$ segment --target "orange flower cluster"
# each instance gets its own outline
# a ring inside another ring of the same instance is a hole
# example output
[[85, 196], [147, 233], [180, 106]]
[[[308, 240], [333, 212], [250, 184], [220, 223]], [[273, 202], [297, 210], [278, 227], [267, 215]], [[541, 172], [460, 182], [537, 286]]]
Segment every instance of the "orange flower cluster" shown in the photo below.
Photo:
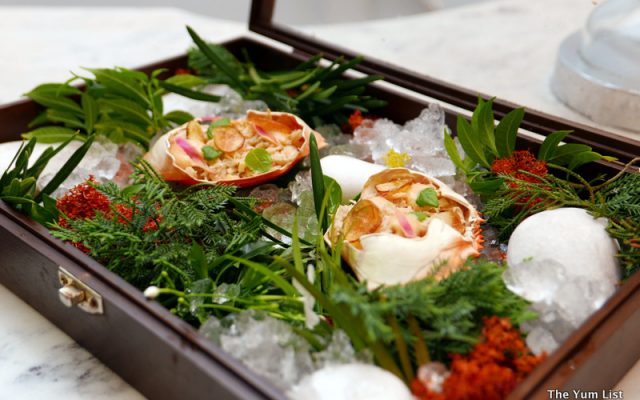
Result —
[[425, 387], [423, 383], [417, 379], [412, 382], [411, 388], [415, 396], [421, 400], [500, 400], [506, 398], [511, 391], [545, 358], [546, 354], [538, 356], [531, 354], [524, 341], [519, 330], [513, 327], [507, 318], [494, 317], [485, 318], [482, 333], [483, 340], [475, 346], [471, 353], [464, 356], [457, 354], [452, 356], [452, 362], [449, 375], [444, 382], [441, 392], [434, 392]]
[[[540, 183], [541, 181], [530, 175], [526, 174], [520, 171], [525, 171], [531, 174], [543, 177], [548, 173], [545, 161], [539, 160], [528, 150], [517, 150], [512, 153], [511, 157], [494, 160], [491, 167], [492, 172], [499, 174], [505, 174], [510, 175], [520, 180], [532, 183]], [[514, 182], [508, 182], [511, 187], [518, 185]]]
[[360, 109], [356, 109], [350, 116], [348, 122], [352, 130], [354, 130], [363, 123], [364, 118], [361, 113]]
[[[56, 206], [59, 211], [68, 217], [60, 216], [58, 220], [58, 224], [63, 227], [68, 228], [69, 226], [67, 218], [72, 220], [85, 219], [92, 219], [99, 213], [108, 217], [113, 215], [110, 200], [93, 186], [96, 182], [92, 175], [86, 182], [77, 185], [68, 191], [56, 202]], [[115, 209], [119, 215], [118, 222], [125, 223], [132, 218], [134, 211], [132, 208], [121, 204], [116, 204]], [[144, 232], [158, 228], [156, 221], [151, 218], [143, 227]], [[72, 243], [73, 245], [86, 253], [91, 252], [85, 246], [80, 243]]]

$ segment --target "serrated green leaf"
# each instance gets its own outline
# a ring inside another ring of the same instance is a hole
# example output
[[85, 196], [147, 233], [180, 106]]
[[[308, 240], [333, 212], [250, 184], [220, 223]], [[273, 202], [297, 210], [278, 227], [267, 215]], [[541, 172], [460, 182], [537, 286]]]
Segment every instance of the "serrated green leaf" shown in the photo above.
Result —
[[30, 93], [25, 94], [37, 103], [52, 109], [71, 113], [78, 116], [83, 116], [84, 112], [80, 106], [72, 100], [65, 97], [30, 92]]
[[254, 171], [259, 173], [263, 173], [267, 172], [271, 169], [272, 165], [272, 161], [271, 156], [265, 149], [261, 148], [255, 148], [248, 152], [245, 158], [245, 163], [247, 167]]
[[475, 133], [479, 137], [481, 142], [492, 152], [494, 156], [498, 156], [498, 152], [496, 148], [494, 117], [492, 108], [493, 104], [493, 98], [486, 102], [479, 98], [479, 103], [472, 116], [471, 126]]
[[83, 93], [81, 96], [81, 102], [85, 115], [85, 128], [88, 134], [93, 134], [94, 126], [97, 120], [98, 116], [98, 104], [96, 100], [87, 93]]
[[112, 69], [87, 69], [95, 75], [97, 81], [104, 86], [110, 91], [134, 101], [145, 107], [150, 107], [151, 105], [142, 85], [128, 74]]
[[460, 155], [453, 139], [448, 131], [448, 130], [445, 126], [444, 137], [444, 145], [447, 152], [454, 165], [461, 170], [466, 173], [468, 170], [465, 165], [464, 165]]
[[602, 156], [598, 153], [591, 151], [583, 152], [574, 155], [569, 162], [568, 168], [572, 170], [577, 168], [585, 164], [602, 159]]
[[499, 123], [495, 130], [496, 148], [497, 149], [499, 158], [506, 158], [512, 155], [515, 148], [518, 130], [524, 116], [525, 112], [523, 108], [517, 108], [505, 115]]
[[538, 154], [537, 159], [547, 161], [552, 159], [558, 149], [558, 146], [565, 137], [573, 131], [563, 130], [553, 132], [547, 136], [541, 145]]
[[179, 125], [181, 125], [190, 121], [194, 119], [193, 115], [187, 112], [178, 110], [176, 110], [168, 113], [164, 115], [164, 118]]
[[76, 131], [72, 129], [63, 127], [53, 126], [45, 126], [20, 135], [26, 140], [34, 139], [39, 143], [54, 143], [63, 142], [71, 138], [76, 135]]
[[47, 118], [51, 121], [57, 123], [61, 123], [70, 128], [79, 129], [85, 129], [85, 126], [81, 120], [74, 114], [67, 112], [54, 109], [47, 109]]
[[463, 149], [468, 157], [472, 159], [477, 163], [490, 170], [491, 166], [484, 155], [484, 148], [480, 140], [480, 138], [475, 135], [469, 122], [462, 116], [458, 114], [457, 121], [457, 136]]
[[438, 207], [439, 203], [438, 196], [436, 190], [432, 188], [426, 188], [421, 191], [416, 199], [416, 204], [421, 207], [427, 207], [425, 206], [434, 207]]

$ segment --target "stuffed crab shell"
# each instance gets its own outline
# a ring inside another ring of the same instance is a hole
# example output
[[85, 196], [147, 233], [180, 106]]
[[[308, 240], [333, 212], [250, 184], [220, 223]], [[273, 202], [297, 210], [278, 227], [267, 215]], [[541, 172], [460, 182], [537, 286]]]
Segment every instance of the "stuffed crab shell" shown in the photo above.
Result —
[[211, 182], [235, 185], [241, 187], [253, 186], [275, 178], [289, 171], [294, 165], [308, 154], [310, 134], [315, 134], [322, 143], [321, 137], [299, 118], [289, 113], [248, 111], [245, 119], [231, 120], [193, 120], [167, 133], [158, 140], [144, 158], [154, 167], [163, 178], [169, 181], [179, 181], [183, 183]]
[[420, 279], [432, 274], [437, 279], [441, 279], [462, 266], [467, 257], [480, 255], [482, 239], [479, 226], [482, 221], [477, 211], [467, 200], [440, 181], [423, 174], [402, 168], [396, 168], [382, 171], [370, 177], [364, 187], [359, 200], [355, 204], [340, 206], [336, 212], [333, 223], [325, 237], [333, 245], [343, 240], [342, 256], [353, 269], [359, 280], [366, 281], [370, 290], [381, 286], [401, 284]]

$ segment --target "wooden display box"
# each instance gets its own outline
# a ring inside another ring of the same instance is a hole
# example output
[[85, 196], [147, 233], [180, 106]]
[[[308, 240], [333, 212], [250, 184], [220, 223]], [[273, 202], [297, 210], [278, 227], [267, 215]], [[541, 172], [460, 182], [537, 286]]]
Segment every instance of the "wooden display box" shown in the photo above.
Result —
[[[0, 282], [73, 338], [144, 395], [153, 399], [177, 398], [254, 399], [285, 399], [284, 394], [200, 335], [195, 329], [156, 303], [145, 299], [141, 292], [80, 251], [52, 237], [44, 227], [28, 219], [0, 201]], [[511, 398], [548, 398], [547, 389], [601, 390], [614, 386], [640, 356], [640, 341], [636, 339], [640, 328], [640, 274], [636, 274], [623, 285], [612, 298], [553, 353], [512, 393]], [[275, 2], [255, 0], [252, 7], [250, 29], [292, 46], [295, 51], [288, 53], [245, 37], [222, 44], [238, 56], [244, 47], [259, 68], [284, 68], [294, 65], [312, 54], [322, 53], [330, 60], [340, 55], [353, 56], [349, 51], [305, 37], [271, 22]], [[624, 163], [640, 154], [640, 143], [603, 131], [528, 110], [522, 125], [524, 129], [544, 136], [557, 129], [573, 129], [574, 133], [566, 138], [567, 142], [589, 144], [596, 151], [617, 157]], [[386, 81], [470, 111], [476, 104], [478, 93], [467, 90], [367, 58], [357, 69], [363, 73], [384, 75]], [[76, 307], [67, 308], [59, 299], [61, 267], [101, 297], [103, 314], [90, 314]], [[29, 100], [0, 106], [0, 142], [17, 140], [38, 111], [38, 106]], [[388, 106], [378, 114], [399, 123], [415, 118], [428, 103], [392, 90], [373, 86], [370, 92], [388, 101]], [[146, 71], [162, 67], [171, 70], [186, 66], [186, 56], [158, 62], [140, 69]], [[494, 107], [497, 120], [517, 106], [496, 99]], [[596, 165], [591, 172], [615, 172], [621, 166], [603, 162]], [[539, 142], [521, 134], [518, 146], [537, 149]], [[448, 126], [454, 126], [455, 113], [445, 108]]]

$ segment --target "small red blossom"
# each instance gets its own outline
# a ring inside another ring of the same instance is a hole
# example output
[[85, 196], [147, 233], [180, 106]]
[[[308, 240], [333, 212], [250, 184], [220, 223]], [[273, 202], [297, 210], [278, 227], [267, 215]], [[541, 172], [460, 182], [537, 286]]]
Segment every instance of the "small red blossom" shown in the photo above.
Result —
[[[543, 177], [548, 173], [545, 161], [536, 159], [534, 155], [529, 150], [517, 150], [512, 153], [511, 157], [502, 159], [497, 159], [493, 161], [491, 169], [493, 173], [510, 175], [520, 180], [532, 183], [541, 183], [541, 180], [520, 171], [525, 171], [536, 176]], [[515, 187], [516, 183], [514, 182], [509, 182], [510, 187]]]
[[186, 75], [191, 74], [191, 70], [188, 68], [176, 68], [174, 75]]
[[352, 130], [354, 130], [359, 126], [361, 125], [364, 119], [359, 109], [356, 109], [350, 116], [348, 120], [349, 126], [350, 126]]
[[420, 400], [502, 400], [546, 357], [546, 353], [539, 356], [531, 354], [524, 341], [519, 330], [513, 327], [507, 318], [494, 317], [485, 318], [482, 333], [482, 339], [469, 354], [463, 356], [458, 354], [453, 355], [449, 374], [443, 384], [441, 392], [434, 392], [425, 387], [423, 383], [416, 379], [411, 384], [411, 389], [414, 395]]
[[[74, 220], [79, 219], [90, 219], [94, 218], [97, 212], [105, 214], [110, 213], [110, 200], [91, 185], [96, 183], [94, 176], [90, 176], [86, 182], [77, 185], [68, 191], [64, 196], [57, 200], [56, 205], [58, 210], [69, 218]], [[58, 221], [59, 225], [63, 227], [68, 227], [68, 222], [62, 215]]]
[[[100, 192], [93, 186], [96, 182], [92, 175], [86, 182], [77, 185], [65, 193], [56, 203], [57, 209], [66, 216], [61, 215], [58, 220], [58, 224], [65, 228], [69, 227], [68, 219], [74, 220], [83, 219], [93, 219], [99, 213], [109, 218], [114, 216], [110, 201], [107, 196]], [[131, 207], [121, 204], [115, 204], [114, 207], [118, 215], [118, 222], [122, 224], [128, 224], [134, 215], [134, 211]], [[150, 217], [141, 230], [145, 232], [158, 229], [157, 221], [162, 219], [159, 214], [155, 219]], [[91, 252], [83, 243], [73, 242], [73, 246], [88, 254]]]

